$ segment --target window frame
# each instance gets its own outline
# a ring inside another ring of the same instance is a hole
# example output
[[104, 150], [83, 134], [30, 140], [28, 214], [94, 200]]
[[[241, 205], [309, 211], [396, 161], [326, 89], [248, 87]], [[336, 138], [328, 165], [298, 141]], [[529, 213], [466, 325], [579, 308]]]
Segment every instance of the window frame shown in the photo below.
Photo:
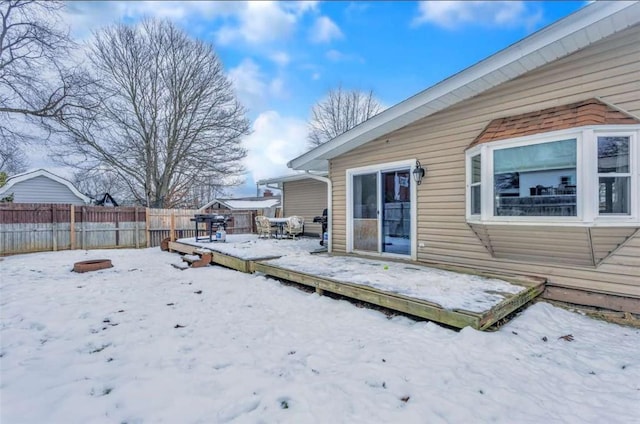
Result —
[[[638, 171], [637, 136], [640, 131], [631, 131], [627, 132], [621, 131], [614, 131], [598, 130], [594, 132], [594, 168], [596, 189], [599, 188], [599, 180], [601, 176], [610, 177], [628, 177], [630, 186], [629, 214], [605, 213], [600, 213], [599, 208], [599, 192], [596, 192], [595, 206], [595, 218], [598, 220], [616, 220], [628, 218], [631, 216], [638, 216], [638, 209], [640, 206], [638, 180]], [[613, 173], [602, 173], [598, 171], [598, 137], [608, 137], [606, 136], [625, 137], [629, 137], [629, 172], [625, 173], [611, 172]]]
[[[581, 225], [585, 226], [602, 225], [635, 225], [639, 224], [640, 198], [640, 149], [638, 145], [640, 138], [640, 125], [601, 125], [597, 126], [585, 126], [515, 138], [483, 143], [465, 151], [466, 219], [469, 223], [495, 224], [551, 225]], [[494, 172], [493, 152], [497, 150], [559, 141], [576, 138], [576, 216], [494, 216]], [[599, 214], [599, 200], [598, 145], [597, 138], [602, 136], [630, 137], [630, 214]], [[472, 157], [481, 154], [481, 211], [480, 215], [471, 213]]]
[[[482, 164], [483, 160], [483, 156], [481, 150], [477, 149], [477, 153], [469, 155], [467, 158], [467, 184], [468, 188], [467, 211], [468, 216], [480, 217], [482, 213], [483, 208], [482, 201], [484, 197], [482, 192], [483, 188], [482, 183], [483, 179]], [[481, 187], [480, 188], [480, 213], [474, 213], [472, 209], [473, 208], [472, 195], [473, 187], [477, 186]], [[480, 178], [478, 182], [473, 182], [473, 158], [480, 156]]]

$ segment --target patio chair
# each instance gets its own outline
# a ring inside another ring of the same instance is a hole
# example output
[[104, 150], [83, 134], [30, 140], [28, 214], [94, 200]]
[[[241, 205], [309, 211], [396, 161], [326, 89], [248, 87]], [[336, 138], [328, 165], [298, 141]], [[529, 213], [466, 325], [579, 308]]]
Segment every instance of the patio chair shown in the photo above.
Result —
[[287, 236], [295, 239], [296, 236], [303, 233], [304, 225], [304, 218], [299, 216], [292, 216], [287, 219], [284, 227], [284, 231]]
[[271, 238], [271, 224], [266, 216], [256, 216], [255, 218], [256, 226], [259, 238], [263, 236], [267, 238]]

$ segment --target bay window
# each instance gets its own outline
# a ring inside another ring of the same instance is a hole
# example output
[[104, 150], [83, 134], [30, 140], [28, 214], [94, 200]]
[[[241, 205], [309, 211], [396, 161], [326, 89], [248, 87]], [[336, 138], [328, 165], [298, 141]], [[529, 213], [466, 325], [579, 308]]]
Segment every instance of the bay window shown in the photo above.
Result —
[[471, 222], [530, 223], [567, 223], [626, 222], [635, 223], [639, 221], [640, 204], [639, 171], [640, 163], [638, 143], [640, 129], [639, 125], [610, 126], [591, 126], [551, 132], [510, 139], [486, 142], [476, 145], [467, 151], [467, 220]]

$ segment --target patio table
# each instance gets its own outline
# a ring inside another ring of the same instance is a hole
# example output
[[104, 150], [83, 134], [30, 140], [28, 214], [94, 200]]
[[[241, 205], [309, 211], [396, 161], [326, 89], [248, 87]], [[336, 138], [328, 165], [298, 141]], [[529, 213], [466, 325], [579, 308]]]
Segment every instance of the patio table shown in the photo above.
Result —
[[268, 218], [269, 222], [270, 222], [271, 226], [276, 228], [276, 238], [278, 238], [278, 235], [282, 238], [284, 234], [284, 227], [287, 222], [288, 222], [288, 218]]

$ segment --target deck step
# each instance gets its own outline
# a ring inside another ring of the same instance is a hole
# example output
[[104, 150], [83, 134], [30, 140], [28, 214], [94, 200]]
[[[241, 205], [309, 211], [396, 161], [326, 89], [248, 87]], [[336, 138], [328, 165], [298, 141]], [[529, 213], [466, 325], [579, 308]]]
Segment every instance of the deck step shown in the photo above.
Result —
[[212, 252], [208, 251], [196, 251], [191, 255], [183, 255], [182, 259], [184, 263], [188, 264], [189, 267], [194, 268], [203, 267], [207, 266], [211, 263], [212, 259]]
[[171, 264], [172, 266], [180, 270], [184, 270], [189, 268], [190, 266], [190, 264], [186, 262], [182, 261], [184, 262], [172, 263]]

